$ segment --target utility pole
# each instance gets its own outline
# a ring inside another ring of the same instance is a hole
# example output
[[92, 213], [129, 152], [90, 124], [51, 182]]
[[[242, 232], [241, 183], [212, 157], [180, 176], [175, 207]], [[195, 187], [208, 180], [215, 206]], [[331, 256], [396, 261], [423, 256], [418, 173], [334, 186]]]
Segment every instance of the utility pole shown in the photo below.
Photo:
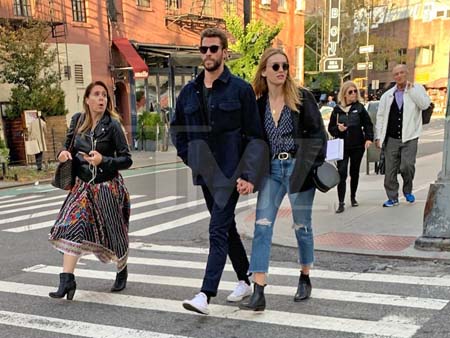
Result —
[[[366, 61], [365, 70], [365, 77], [366, 81], [365, 92], [365, 96], [364, 98], [365, 102], [368, 102], [369, 81], [368, 73], [369, 69], [369, 53], [367, 50], [365, 57], [365, 63]], [[369, 40], [370, 22], [369, 7], [367, 7], [366, 10], [366, 26], [367, 24], [366, 31], [366, 46], [370, 45], [369, 44]]]
[[437, 180], [430, 186], [424, 210], [423, 232], [422, 236], [416, 239], [415, 244], [415, 248], [423, 250], [438, 251], [450, 251], [450, 208], [448, 207], [450, 199], [450, 91], [450, 51], [449, 54], [449, 63], [447, 89], [447, 102], [445, 124], [442, 170], [438, 175]]

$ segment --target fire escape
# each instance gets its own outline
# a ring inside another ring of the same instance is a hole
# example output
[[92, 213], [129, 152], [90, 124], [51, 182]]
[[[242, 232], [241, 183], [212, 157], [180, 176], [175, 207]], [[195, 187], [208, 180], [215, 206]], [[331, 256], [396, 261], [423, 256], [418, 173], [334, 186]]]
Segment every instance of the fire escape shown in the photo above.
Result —
[[225, 28], [225, 23], [222, 17], [218, 17], [216, 6], [221, 6], [221, 2], [210, 0], [193, 0], [187, 13], [181, 7], [181, 1], [177, 0], [166, 0], [166, 14], [165, 18], [166, 26], [177, 25], [182, 29], [191, 31], [197, 33], [201, 32], [204, 28], [214, 27]]

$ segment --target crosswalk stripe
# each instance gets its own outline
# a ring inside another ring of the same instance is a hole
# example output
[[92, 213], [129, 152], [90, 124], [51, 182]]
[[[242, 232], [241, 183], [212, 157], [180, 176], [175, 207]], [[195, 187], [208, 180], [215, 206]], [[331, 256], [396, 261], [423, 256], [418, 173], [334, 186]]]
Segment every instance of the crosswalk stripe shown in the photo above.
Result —
[[[31, 196], [27, 196], [18, 198], [14, 198], [10, 200], [4, 201], [0, 201], [0, 205], [4, 205], [2, 204], [7, 203], [19, 201], [23, 201], [31, 199], [33, 199], [41, 197], [41, 195], [29, 195]], [[4, 196], [1, 198], [15, 197], [17, 196]]]
[[208, 254], [210, 249], [206, 248], [191, 247], [179, 246], [161, 245], [149, 243], [137, 242], [132, 242], [128, 245], [131, 249], [147, 251], [152, 251], [168, 253], [169, 252], [181, 253], [204, 254]]
[[[421, 326], [386, 320], [375, 321], [343, 318], [268, 310], [258, 314], [252, 311], [240, 311], [234, 306], [230, 306], [210, 304], [209, 307], [211, 311], [210, 317], [262, 323], [294, 327], [314, 329], [372, 335], [403, 338], [411, 338]], [[184, 310], [178, 300], [155, 298], [77, 290], [76, 301], [156, 311], [179, 313], [187, 315], [198, 315], [192, 312]], [[47, 297], [48, 292], [54, 291], [55, 287], [0, 281], [0, 292], [4, 292], [43, 297]]]
[[[13, 217], [8, 219], [0, 220], [0, 224], [10, 223], [20, 221], [27, 220], [40, 217], [49, 215], [56, 214], [61, 210], [59, 209], [55, 209], [53, 210], [40, 212], [33, 214], [24, 215]], [[170, 196], [143, 202], [131, 204], [131, 209], [133, 210], [137, 208], [161, 203], [174, 200], [180, 198], [180, 196]], [[49, 224], [53, 225], [54, 221], [48, 221], [33, 225], [22, 226], [15, 228], [6, 229], [2, 231], [15, 232], [20, 232], [38, 229], [45, 227]], [[169, 211], [184, 205], [182, 204], [174, 206], [160, 209], [158, 209], [152, 212], [165, 209], [163, 210]], [[143, 213], [134, 215], [134, 217], [141, 215]], [[133, 220], [133, 216], [131, 216], [131, 220]]]
[[[22, 199], [20, 202], [2, 205], [0, 205], [0, 209], [2, 209], [17, 206], [21, 206], [29, 204], [37, 204], [43, 201], [47, 201], [65, 199], [66, 197], [66, 195], [61, 195], [49, 197], [45, 197], [42, 195], [41, 195], [42, 199], [34, 200], [29, 201], [29, 200], [24, 202]], [[39, 207], [42, 207], [42, 205], [39, 205]], [[54, 204], [49, 204], [52, 205]]]
[[[321, 299], [348, 302], [383, 305], [436, 310], [442, 310], [447, 304], [449, 300], [440, 299], [413, 297], [389, 294], [385, 294], [325, 289], [314, 288], [312, 297], [316, 299]], [[201, 279], [167, 276], [129, 273], [128, 277], [128, 281], [146, 284], [151, 284], [194, 288], [198, 288], [202, 283]], [[104, 280], [110, 280], [115, 278], [115, 272], [84, 269], [76, 269], [76, 277], [101, 279]], [[288, 296], [292, 297], [296, 291], [296, 287], [291, 287], [276, 285], [268, 285], [265, 289], [265, 294]], [[54, 266], [38, 265], [22, 270], [26, 272], [33, 272], [58, 275], [62, 268]], [[236, 282], [221, 281], [219, 286], [220, 290], [233, 291], [236, 285]]]
[[[205, 219], [210, 217], [210, 212], [206, 211], [201, 212], [186, 216], [175, 220], [152, 226], [139, 230], [129, 233], [129, 236], [133, 236], [137, 237], [142, 236], [148, 236], [157, 233], [189, 224]], [[236, 205], [236, 209], [256, 204], [256, 198], [241, 202]], [[204, 204], [204, 200], [200, 200], [199, 204]]]
[[[450, 280], [449, 276], [437, 277], [425, 277], [405, 275], [367, 273], [347, 272], [313, 269], [310, 273], [313, 278], [318, 278], [344, 280], [376, 282], [400, 284], [438, 286], [450, 287]], [[128, 263], [150, 266], [164, 266], [178, 268], [201, 269], [205, 269], [205, 263], [182, 260], [176, 260], [134, 257], [128, 257]], [[269, 267], [269, 273], [274, 275], [289, 276], [299, 276], [299, 269], [278, 267]], [[224, 271], [234, 271], [232, 265], [226, 263]], [[92, 255], [86, 255], [81, 259], [92, 260], [98, 260]]]
[[63, 319], [13, 312], [5, 311], [0, 311], [0, 324], [17, 327], [21, 327], [49, 332], [60, 333], [66, 335], [72, 335], [93, 338], [121, 338], [125, 337], [142, 338], [188, 338], [185, 336], [181, 336], [143, 330], [106, 325]]

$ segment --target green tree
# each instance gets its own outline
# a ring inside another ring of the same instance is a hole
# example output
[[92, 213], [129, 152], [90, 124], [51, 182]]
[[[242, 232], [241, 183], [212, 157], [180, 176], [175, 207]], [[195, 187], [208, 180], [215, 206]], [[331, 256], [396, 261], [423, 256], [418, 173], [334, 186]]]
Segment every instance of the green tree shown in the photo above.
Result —
[[266, 25], [262, 20], [253, 20], [244, 28], [241, 18], [234, 14], [224, 16], [227, 29], [235, 39], [229, 44], [229, 49], [240, 56], [238, 59], [232, 60], [227, 63], [233, 73], [248, 81], [252, 80], [255, 73], [260, 58], [265, 49], [271, 46], [273, 40], [281, 30], [283, 25], [281, 21], [275, 26]]
[[46, 42], [49, 36], [49, 29], [44, 23], [34, 22], [28, 22], [25, 26], [15, 27], [10, 25], [0, 26], [0, 70], [0, 82], [13, 84], [10, 100], [10, 107], [7, 111], [8, 118], [16, 118], [25, 110], [32, 109], [42, 111], [43, 115], [66, 115], [64, 93], [60, 87], [59, 76], [54, 67], [57, 61], [56, 52]]

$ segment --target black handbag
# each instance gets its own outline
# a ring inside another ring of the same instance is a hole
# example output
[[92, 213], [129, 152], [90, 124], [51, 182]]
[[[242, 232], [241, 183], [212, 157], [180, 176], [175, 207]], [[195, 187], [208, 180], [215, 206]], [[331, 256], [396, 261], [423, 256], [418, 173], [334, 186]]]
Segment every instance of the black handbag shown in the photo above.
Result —
[[422, 122], [423, 124], [427, 124], [430, 123], [430, 122], [434, 107], [434, 103], [432, 101], [427, 109], [423, 110], [422, 111]]
[[[68, 159], [67, 161], [58, 164], [51, 185], [57, 188], [64, 190], [71, 190], [75, 183], [75, 176], [73, 170], [73, 160]], [[79, 116], [76, 127], [74, 131], [72, 139], [68, 149], [67, 149], [70, 153], [73, 147], [74, 141], [77, 134], [81, 118]]]
[[318, 190], [324, 193], [328, 191], [340, 183], [340, 176], [336, 167], [332, 164], [328, 162], [324, 162], [323, 164], [313, 170], [313, 181], [315, 185]]

